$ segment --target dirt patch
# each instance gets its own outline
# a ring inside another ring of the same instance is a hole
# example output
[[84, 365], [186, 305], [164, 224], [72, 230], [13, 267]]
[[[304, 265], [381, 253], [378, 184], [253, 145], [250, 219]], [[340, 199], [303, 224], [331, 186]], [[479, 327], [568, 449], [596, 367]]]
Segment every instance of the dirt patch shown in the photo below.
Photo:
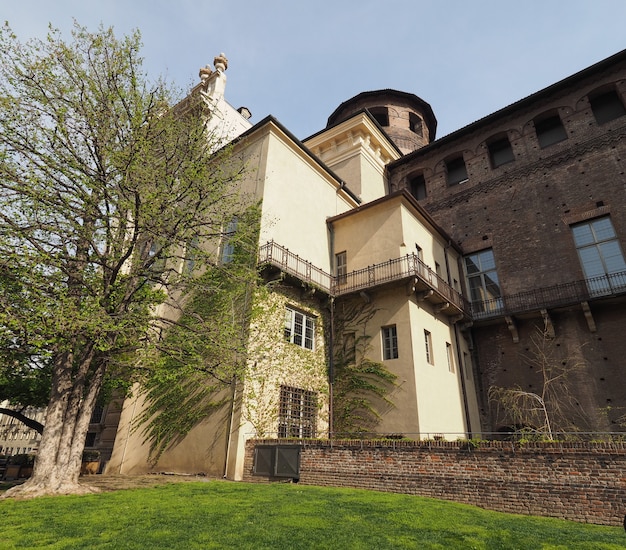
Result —
[[131, 476], [119, 475], [104, 475], [82, 476], [79, 483], [96, 487], [104, 491], [112, 491], [126, 489], [146, 488], [170, 483], [189, 482], [205, 482], [213, 479], [203, 476], [172, 474], [146, 474], [144, 475]]
[[[119, 475], [99, 475], [81, 476], [80, 483], [84, 485], [96, 487], [105, 492], [127, 489], [146, 488], [153, 487], [170, 483], [189, 482], [204, 482], [211, 481], [216, 479], [204, 476], [172, 474], [146, 474], [144, 475], [131, 476]], [[14, 485], [25, 482], [23, 480], [12, 482], [0, 482], [0, 493], [2, 493]]]

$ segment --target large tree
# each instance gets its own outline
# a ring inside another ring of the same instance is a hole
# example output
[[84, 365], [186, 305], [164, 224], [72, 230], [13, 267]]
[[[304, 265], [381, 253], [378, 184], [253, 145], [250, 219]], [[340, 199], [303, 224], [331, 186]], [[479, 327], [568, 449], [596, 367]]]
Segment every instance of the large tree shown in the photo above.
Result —
[[6, 379], [20, 369], [33, 379], [50, 384], [45, 425], [32, 478], [9, 494], [31, 495], [78, 492], [86, 489], [77, 483], [88, 424], [103, 384], [129, 384], [145, 378], [164, 330], [176, 322], [176, 304], [185, 305], [194, 272], [207, 273], [221, 268], [210, 247], [198, 245], [219, 240], [225, 226], [243, 207], [233, 184], [243, 167], [209, 134], [208, 113], [200, 95], [175, 107], [177, 95], [164, 81], [150, 82], [142, 70], [139, 32], [118, 40], [112, 29], [100, 28], [95, 34], [75, 24], [70, 41], [52, 29], [45, 40], [21, 42], [6, 25], [0, 32], [0, 197], [0, 369]]

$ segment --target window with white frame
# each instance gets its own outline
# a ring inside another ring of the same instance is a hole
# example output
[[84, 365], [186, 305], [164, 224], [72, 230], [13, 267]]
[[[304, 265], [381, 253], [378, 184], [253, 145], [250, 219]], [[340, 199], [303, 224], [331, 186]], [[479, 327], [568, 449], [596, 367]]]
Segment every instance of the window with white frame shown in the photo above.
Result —
[[348, 252], [344, 251], [336, 254], [336, 266], [337, 282], [340, 284], [345, 284], [347, 281], [347, 253]]
[[464, 259], [466, 275], [472, 308], [473, 313], [481, 313], [499, 310], [502, 306], [502, 297], [495, 262], [493, 251], [491, 248], [468, 255]]
[[429, 364], [434, 365], [434, 359], [432, 343], [432, 336], [430, 332], [424, 329], [425, 351], [426, 359]]
[[281, 385], [280, 390], [278, 427], [278, 437], [283, 438], [289, 437], [304, 438], [312, 438], [316, 436], [317, 404], [317, 392], [302, 389], [294, 387]]
[[383, 353], [383, 359], [388, 360], [392, 359], [396, 359], [399, 357], [398, 350], [398, 345], [397, 332], [396, 325], [389, 325], [391, 326], [382, 327]]
[[605, 216], [571, 226], [575, 243], [589, 290], [593, 293], [602, 293], [626, 286], [626, 265], [618, 239], [609, 217]]
[[453, 350], [452, 345], [448, 342], [446, 342], [446, 349], [448, 368], [449, 372], [453, 373], [455, 372], [454, 359]]
[[285, 318], [284, 335], [286, 340], [301, 347], [314, 351], [315, 318], [291, 307], [287, 307], [285, 313]]

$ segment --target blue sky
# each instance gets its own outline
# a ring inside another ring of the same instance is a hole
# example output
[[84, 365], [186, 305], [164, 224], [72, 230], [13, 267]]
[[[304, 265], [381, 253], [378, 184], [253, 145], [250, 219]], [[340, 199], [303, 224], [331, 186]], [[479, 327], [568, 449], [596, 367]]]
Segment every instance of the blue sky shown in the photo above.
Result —
[[320, 130], [338, 104], [363, 91], [392, 88], [415, 94], [430, 103], [438, 120], [438, 138], [626, 48], [626, 0], [378, 0], [318, 0], [311, 2], [287, 0], [0, 0], [1, 20], [7, 20], [20, 38], [44, 37], [49, 23], [69, 34], [73, 19], [94, 31], [101, 23], [123, 34], [138, 28], [143, 36], [145, 67], [151, 77], [163, 76], [185, 90], [198, 81], [198, 70], [223, 51], [229, 59], [226, 99], [235, 107], [248, 106], [255, 123], [271, 113], [301, 140]]

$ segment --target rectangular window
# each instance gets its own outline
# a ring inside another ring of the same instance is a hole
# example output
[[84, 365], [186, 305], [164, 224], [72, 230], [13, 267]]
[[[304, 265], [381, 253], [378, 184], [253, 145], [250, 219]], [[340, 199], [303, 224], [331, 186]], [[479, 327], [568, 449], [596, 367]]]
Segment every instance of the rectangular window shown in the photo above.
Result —
[[392, 325], [382, 328], [383, 348], [383, 359], [388, 360], [392, 359], [396, 359], [399, 357], [398, 352], [398, 345], [396, 325]]
[[626, 265], [619, 242], [610, 219], [606, 216], [571, 226], [575, 243], [584, 273], [589, 291], [593, 294], [604, 294], [616, 289], [620, 290], [626, 287]]
[[90, 423], [101, 423], [103, 418], [104, 409], [104, 405], [96, 405], [93, 411], [90, 419]]
[[537, 138], [542, 149], [551, 145], [567, 139], [567, 135], [560, 118], [557, 114], [534, 122]]
[[615, 90], [611, 90], [602, 94], [594, 96], [589, 98], [592, 110], [597, 123], [600, 125], [620, 117], [626, 115], [626, 110], [620, 98]]
[[429, 364], [434, 365], [434, 360], [432, 344], [432, 339], [431, 334], [428, 330], [424, 330], [425, 350], [426, 359]]
[[285, 320], [284, 335], [286, 340], [301, 347], [312, 350], [314, 349], [315, 319], [312, 317], [294, 309], [287, 307], [285, 313]]
[[465, 268], [472, 309], [473, 313], [481, 313], [496, 312], [502, 308], [502, 297], [492, 249], [487, 249], [464, 257]]
[[454, 359], [453, 351], [452, 346], [450, 343], [446, 342], [446, 348], [447, 358], [448, 368], [449, 372], [453, 373], [455, 372]]
[[347, 281], [347, 255], [346, 250], [337, 254], [336, 255], [336, 264], [337, 282], [340, 284], [345, 284]]
[[228, 224], [225, 229], [222, 235], [222, 249], [221, 260], [222, 264], [230, 263], [233, 259], [235, 249], [234, 244], [234, 237], [237, 229], [238, 223], [237, 217], [234, 217]]
[[317, 400], [317, 392], [302, 389], [288, 386], [280, 386], [279, 412], [278, 429], [278, 437], [283, 438], [291, 437], [300, 438], [312, 438], [316, 436]]
[[96, 442], [96, 432], [89, 432], [86, 434], [85, 447], [94, 447]]
[[421, 261], [423, 262], [423, 249], [416, 243], [415, 245], [417, 258]]
[[421, 174], [413, 177], [409, 180], [410, 192], [416, 199], [420, 200], [426, 198], [427, 195], [426, 190], [425, 177]]
[[449, 186], [457, 185], [466, 182], [468, 179], [468, 175], [466, 165], [462, 156], [453, 159], [446, 162], [447, 177], [447, 181]]
[[506, 138], [499, 139], [488, 144], [489, 155], [492, 167], [495, 168], [507, 163], [514, 161], [514, 155], [509, 140]]

